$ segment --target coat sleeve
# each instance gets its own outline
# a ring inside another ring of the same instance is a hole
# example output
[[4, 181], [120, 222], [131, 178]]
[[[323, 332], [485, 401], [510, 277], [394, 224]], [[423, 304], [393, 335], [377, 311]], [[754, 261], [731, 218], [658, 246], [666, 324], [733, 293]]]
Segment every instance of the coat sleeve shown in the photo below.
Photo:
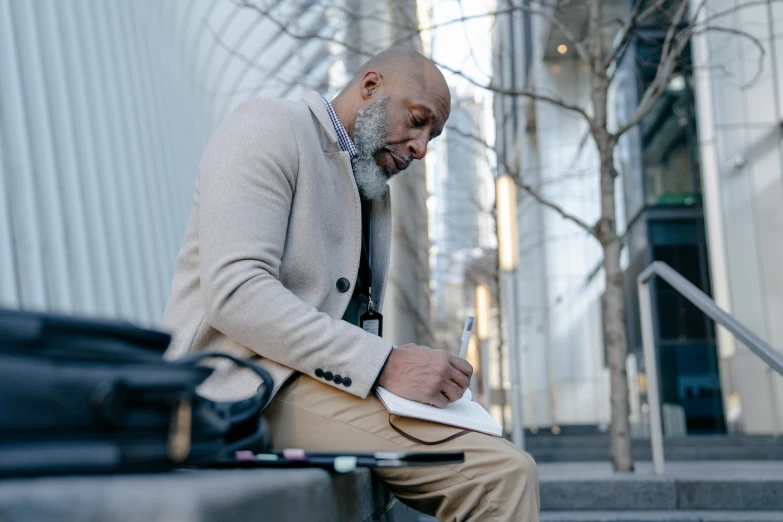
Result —
[[298, 169], [298, 154], [296, 138], [287, 109], [281, 101], [257, 98], [242, 104], [215, 133], [207, 147], [199, 169], [199, 269], [206, 320], [216, 329], [266, 358], [312, 376], [317, 368], [350, 378], [351, 386], [326, 383], [363, 398], [368, 395], [392, 348], [391, 343], [339, 319], [335, 319], [303, 301], [280, 283], [279, 274]]

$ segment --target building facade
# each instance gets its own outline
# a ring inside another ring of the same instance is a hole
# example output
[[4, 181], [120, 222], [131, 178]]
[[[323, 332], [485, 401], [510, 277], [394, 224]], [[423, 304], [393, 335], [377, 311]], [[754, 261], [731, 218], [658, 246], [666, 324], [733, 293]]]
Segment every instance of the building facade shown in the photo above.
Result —
[[[780, 37], [774, 28], [778, 7], [710, 2], [700, 16], [709, 16], [728, 10], [721, 23], [759, 38], [766, 50], [762, 55], [750, 40], [712, 32], [698, 33], [656, 107], [620, 141], [616, 150], [619, 231], [623, 235], [629, 350], [628, 368], [633, 424], [643, 434], [647, 409], [635, 278], [642, 269], [655, 260], [667, 262], [776, 348], [783, 349], [778, 317], [783, 301], [780, 272], [772, 268], [781, 253], [780, 221], [783, 217], [783, 174], [780, 133], [781, 71], [777, 56]], [[600, 247], [579, 228], [521, 193], [519, 209], [520, 261], [515, 292], [522, 304], [517, 319], [523, 370], [522, 382], [526, 425], [532, 427], [574, 424], [603, 425], [609, 421], [609, 382], [603, 345], [601, 303], [603, 280]], [[663, 282], [654, 287], [655, 338], [660, 365], [662, 401], [683, 416], [686, 433], [778, 432], [782, 412], [781, 377], [768, 372], [764, 364]], [[498, 95], [495, 106], [498, 142], [505, 163], [520, 167], [524, 179], [546, 197], [590, 224], [599, 218], [599, 189], [596, 151], [585, 122], [550, 104]], [[589, 109], [589, 77], [580, 60], [567, 48], [563, 34], [543, 17], [517, 12], [496, 22], [496, 73], [503, 88], [530, 87]], [[618, 123], [629, 117], [652, 78], [665, 34], [660, 20], [652, 19], [639, 29], [618, 61], [610, 96], [611, 118]], [[577, 34], [585, 34], [586, 13], [560, 6], [551, 11]], [[629, 17], [631, 2], [605, 2], [606, 17]]]
[[465, 313], [472, 308], [472, 295], [463, 296], [467, 273], [474, 262], [496, 247], [492, 212], [494, 204], [492, 174], [488, 159], [489, 151], [486, 146], [485, 112], [488, 108], [485, 100], [477, 94], [458, 94], [452, 91], [452, 107], [448, 125], [437, 142], [432, 142], [428, 176], [430, 180], [430, 235], [433, 247], [431, 260], [435, 317], [438, 323], [459, 323], [456, 329], [461, 330]]
[[[491, 162], [492, 151], [488, 147], [487, 123], [490, 119], [491, 104], [485, 94], [476, 89], [452, 89], [452, 105], [449, 120], [443, 134], [431, 144], [427, 160], [429, 196], [428, 200], [431, 248], [432, 323], [435, 336], [433, 347], [457, 353], [465, 318], [472, 316], [487, 323], [486, 334], [476, 331], [467, 356], [477, 376], [472, 383], [476, 396], [502, 422], [502, 380], [497, 318], [498, 310], [496, 240], [494, 214], [494, 166]], [[481, 298], [476, 295], [479, 286], [487, 290]], [[476, 303], [486, 296], [486, 303]]]
[[[783, 257], [783, 153], [781, 149], [781, 122], [783, 118], [783, 38], [781, 34], [783, 5], [755, 5], [743, 0], [738, 10], [732, 12], [721, 22], [751, 34], [762, 42], [763, 53], [747, 38], [722, 39], [718, 33], [706, 32], [692, 42], [694, 63], [716, 66], [694, 68], [694, 86], [699, 144], [698, 157], [701, 172], [711, 289], [717, 303], [736, 317], [779, 352], [783, 350], [783, 275], [777, 265]], [[783, 380], [730, 334], [719, 327], [717, 335], [722, 395], [727, 425], [747, 433], [779, 433], [783, 424]], [[731, 9], [735, 3], [710, 2], [709, 14]]]
[[[520, 376], [525, 426], [535, 431], [541, 427], [581, 424], [606, 424], [609, 419], [609, 383], [600, 330], [600, 299], [603, 289], [600, 273], [600, 248], [577, 226], [540, 205], [526, 193], [520, 192], [517, 197], [519, 261], [515, 276], [516, 320], [517, 344], [520, 354]], [[495, 95], [496, 138], [499, 174], [517, 174], [546, 198], [557, 202], [587, 223], [599, 217], [598, 180], [596, 153], [586, 136], [588, 130], [585, 122], [563, 110], [545, 103], [534, 103], [523, 97]], [[581, 104], [589, 101], [589, 85], [578, 61], [553, 58], [549, 26], [545, 19], [520, 11], [497, 17], [495, 41], [495, 82], [500, 88], [519, 91], [533, 84], [544, 92]]]

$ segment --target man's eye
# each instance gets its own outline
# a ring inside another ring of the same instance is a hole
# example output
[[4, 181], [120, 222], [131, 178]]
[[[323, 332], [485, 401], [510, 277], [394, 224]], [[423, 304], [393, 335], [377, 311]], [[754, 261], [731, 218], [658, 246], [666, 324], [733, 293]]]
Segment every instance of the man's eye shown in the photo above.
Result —
[[412, 121], [415, 126], [420, 126], [424, 123], [416, 117], [414, 117], [416, 116], [412, 117]]

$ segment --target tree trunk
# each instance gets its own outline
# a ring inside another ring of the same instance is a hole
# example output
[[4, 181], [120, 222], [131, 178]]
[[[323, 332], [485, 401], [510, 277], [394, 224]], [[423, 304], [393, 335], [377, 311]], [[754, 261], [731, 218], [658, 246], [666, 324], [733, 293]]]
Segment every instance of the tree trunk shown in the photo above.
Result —
[[626, 310], [623, 287], [623, 274], [620, 267], [620, 259], [621, 243], [618, 237], [604, 245], [605, 293], [602, 300], [602, 308], [604, 320], [604, 338], [610, 370], [611, 393], [610, 459], [615, 471], [626, 472], [633, 471], [634, 467], [629, 426], [629, 406], [626, 361], [628, 349], [625, 327]]
[[602, 299], [602, 308], [604, 323], [604, 340], [610, 371], [610, 392], [611, 416], [610, 439], [610, 459], [616, 472], [631, 472], [634, 468], [629, 425], [629, 406], [626, 361], [628, 351], [626, 332], [626, 310], [623, 283], [623, 273], [620, 266], [620, 258], [622, 243], [617, 234], [616, 223], [616, 202], [615, 185], [616, 171], [613, 164], [614, 141], [604, 133], [599, 133], [597, 142], [601, 159], [601, 218], [598, 223], [597, 232], [604, 253], [603, 265], [605, 276], [605, 292]]
[[601, 217], [595, 230], [603, 250], [603, 265], [605, 276], [605, 292], [602, 298], [603, 326], [603, 335], [610, 371], [610, 393], [611, 415], [610, 440], [610, 459], [616, 472], [631, 472], [634, 468], [629, 425], [629, 406], [626, 361], [628, 351], [626, 332], [626, 310], [623, 283], [623, 273], [620, 266], [620, 258], [622, 243], [617, 234], [615, 180], [617, 174], [613, 164], [614, 139], [605, 132], [600, 131], [595, 134], [596, 142], [600, 157]]
[[627, 341], [625, 331], [626, 314], [623, 287], [623, 276], [620, 266], [621, 241], [617, 234], [616, 219], [615, 171], [613, 156], [616, 138], [607, 131], [607, 109], [609, 81], [603, 66], [604, 61], [601, 31], [603, 17], [601, 0], [591, 0], [588, 24], [588, 48], [591, 64], [591, 98], [594, 114], [590, 130], [595, 141], [600, 160], [601, 216], [596, 226], [595, 233], [603, 248], [605, 277], [605, 292], [601, 302], [604, 321], [604, 341], [610, 367], [611, 397], [610, 459], [615, 471], [626, 472], [633, 471], [633, 458], [630, 439], [628, 390], [626, 372]]

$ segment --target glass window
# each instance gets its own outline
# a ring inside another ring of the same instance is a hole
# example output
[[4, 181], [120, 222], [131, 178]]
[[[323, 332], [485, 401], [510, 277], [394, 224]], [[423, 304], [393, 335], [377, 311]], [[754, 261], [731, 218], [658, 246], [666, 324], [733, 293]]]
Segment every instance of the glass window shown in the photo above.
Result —
[[[655, 3], [660, 3], [656, 9], [642, 21], [642, 25], [647, 27], [651, 26], [662, 27], [668, 27], [671, 23], [671, 21], [675, 15], [683, 0], [666, 0], [661, 3], [660, 0], [643, 0], [643, 4], [639, 12], [644, 12]], [[630, 2], [629, 11], [635, 3], [636, 2]]]
[[701, 190], [698, 173], [698, 159], [693, 98], [689, 79], [681, 74], [673, 78], [667, 91], [652, 110], [644, 119], [641, 126], [642, 150], [642, 159], [645, 181], [646, 203], [652, 205], [661, 204], [692, 205], [701, 203]]
[[[683, 52], [683, 63], [669, 81], [664, 93], [639, 124], [642, 152], [643, 181], [645, 189], [645, 202], [649, 205], [701, 205], [701, 190], [699, 173], [695, 110], [690, 63], [690, 50]], [[655, 78], [662, 45], [660, 38], [640, 38], [637, 44], [637, 63], [639, 76], [640, 98]]]

